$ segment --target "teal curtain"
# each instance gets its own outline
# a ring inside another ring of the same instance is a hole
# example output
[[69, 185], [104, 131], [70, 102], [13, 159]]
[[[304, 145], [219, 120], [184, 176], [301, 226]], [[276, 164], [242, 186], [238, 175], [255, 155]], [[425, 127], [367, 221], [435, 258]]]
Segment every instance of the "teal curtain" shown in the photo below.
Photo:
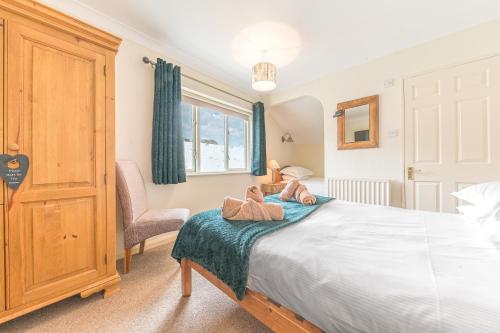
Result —
[[256, 176], [262, 176], [267, 174], [266, 142], [264, 105], [261, 101], [253, 104], [253, 135], [252, 168], [252, 174]]
[[154, 106], [152, 138], [152, 168], [153, 182], [156, 184], [174, 184], [181, 183], [186, 181], [186, 176], [184, 156], [184, 148], [181, 119], [181, 76], [180, 67], [176, 66], [161, 59], [157, 59], [155, 70], [155, 83]]

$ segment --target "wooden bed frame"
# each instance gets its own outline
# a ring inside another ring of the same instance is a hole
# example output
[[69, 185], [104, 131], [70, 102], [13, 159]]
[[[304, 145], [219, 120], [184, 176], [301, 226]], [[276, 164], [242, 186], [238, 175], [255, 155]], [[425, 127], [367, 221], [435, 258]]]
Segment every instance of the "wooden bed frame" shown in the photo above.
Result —
[[192, 290], [192, 268], [222, 291], [248, 312], [276, 333], [319, 333], [323, 331], [316, 326], [290, 310], [273, 301], [263, 294], [246, 289], [244, 300], [238, 300], [232, 289], [203, 267], [188, 259], [182, 258], [181, 263], [182, 297], [190, 297]]

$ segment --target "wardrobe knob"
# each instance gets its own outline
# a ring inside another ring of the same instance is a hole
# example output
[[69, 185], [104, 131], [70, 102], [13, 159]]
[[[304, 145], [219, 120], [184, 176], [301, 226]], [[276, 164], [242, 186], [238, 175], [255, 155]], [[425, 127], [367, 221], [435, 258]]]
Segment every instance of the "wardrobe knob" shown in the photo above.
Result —
[[8, 149], [12, 151], [19, 151], [20, 148], [18, 144], [16, 143], [11, 143], [8, 145]]

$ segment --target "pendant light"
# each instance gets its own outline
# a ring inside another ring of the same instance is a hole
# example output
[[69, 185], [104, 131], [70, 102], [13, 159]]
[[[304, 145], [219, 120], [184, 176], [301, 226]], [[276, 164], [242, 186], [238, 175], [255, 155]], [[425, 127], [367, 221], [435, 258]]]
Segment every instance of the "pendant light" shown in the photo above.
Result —
[[277, 69], [275, 65], [271, 63], [266, 61], [267, 51], [263, 50], [262, 53], [263, 61], [258, 63], [253, 66], [252, 71], [252, 89], [259, 91], [268, 91], [273, 90], [276, 86], [276, 77]]

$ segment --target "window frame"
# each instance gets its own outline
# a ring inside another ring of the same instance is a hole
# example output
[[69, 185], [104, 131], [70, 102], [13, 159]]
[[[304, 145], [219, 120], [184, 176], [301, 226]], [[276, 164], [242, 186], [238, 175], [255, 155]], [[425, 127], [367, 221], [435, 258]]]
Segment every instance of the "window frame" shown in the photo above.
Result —
[[[219, 101], [212, 101], [205, 98], [199, 98], [190, 94], [183, 94], [182, 102], [190, 105], [192, 114], [192, 126], [193, 148], [192, 161], [193, 169], [185, 169], [188, 176], [216, 175], [229, 174], [236, 174], [251, 173], [250, 167], [251, 155], [252, 135], [251, 131], [252, 121], [251, 112], [240, 110], [229, 105], [225, 105]], [[212, 171], [201, 171], [200, 127], [200, 109], [205, 108], [210, 109], [210, 104], [214, 107], [213, 111], [224, 114], [224, 170]], [[241, 168], [229, 168], [229, 129], [228, 120], [230, 116], [235, 117], [234, 113], [240, 114], [244, 122], [245, 140], [245, 152], [244, 156], [245, 162], [245, 167]], [[198, 100], [207, 106], [203, 106], [194, 105], [190, 100]], [[184, 100], [186, 96], [188, 100]]]

